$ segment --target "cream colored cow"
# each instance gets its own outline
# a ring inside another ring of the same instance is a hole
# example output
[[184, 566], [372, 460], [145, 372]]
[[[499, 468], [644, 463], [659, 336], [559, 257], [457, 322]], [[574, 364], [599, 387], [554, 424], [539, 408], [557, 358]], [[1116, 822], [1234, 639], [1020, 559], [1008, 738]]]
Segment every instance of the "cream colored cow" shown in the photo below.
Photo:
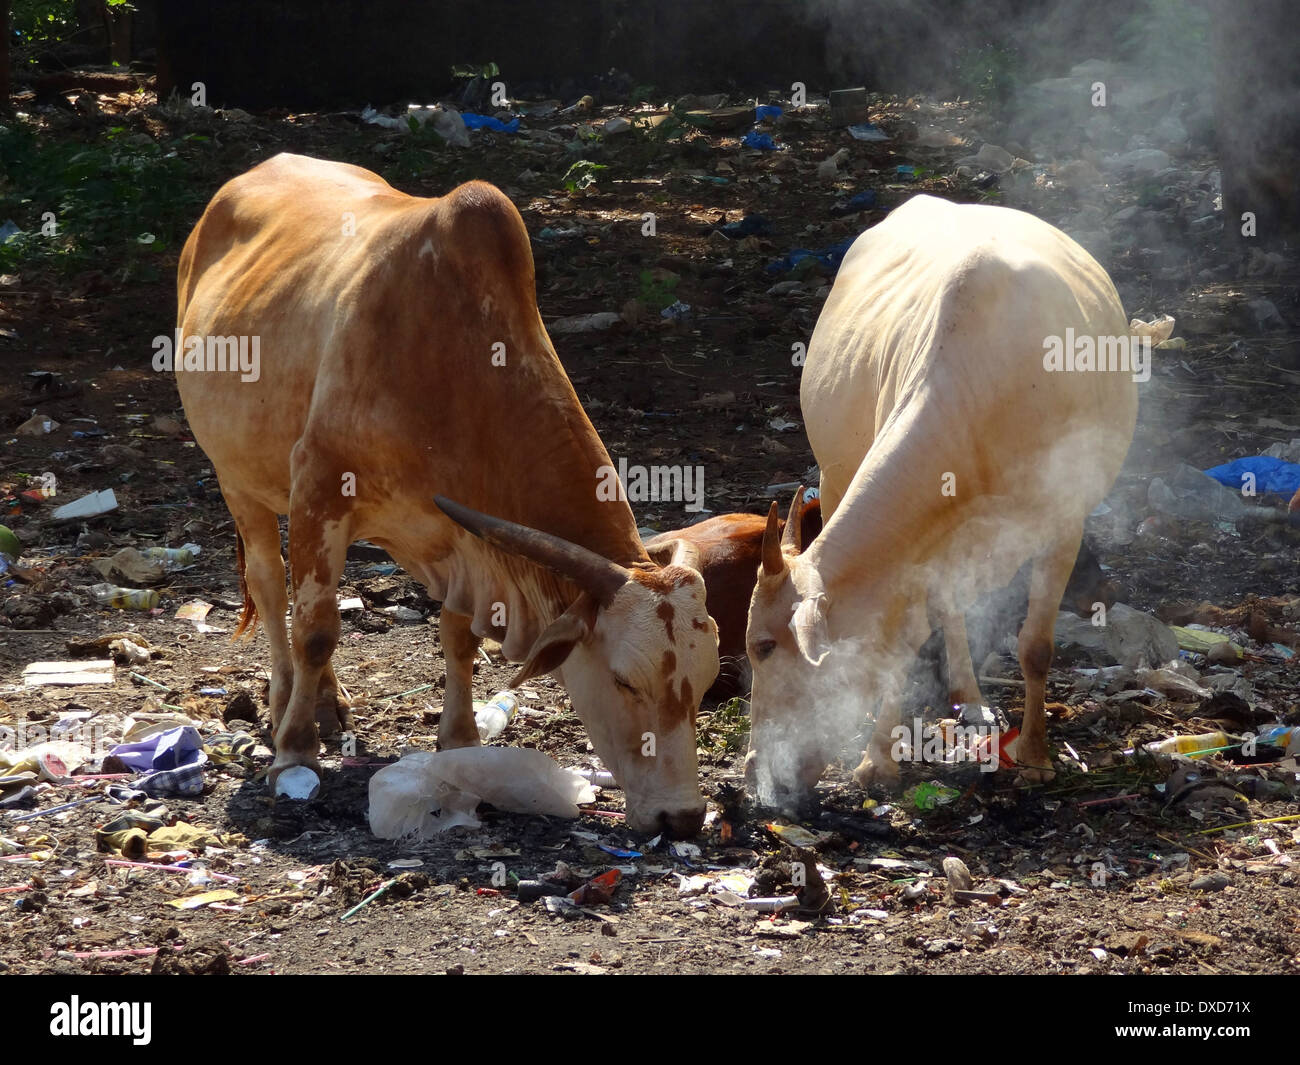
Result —
[[[958, 205], [918, 195], [857, 239], [845, 259], [810, 342], [801, 387], [802, 411], [821, 475], [824, 530], [805, 552], [790, 522], [781, 541], [773, 502], [748, 623], [747, 643], [753, 674], [750, 772], [766, 802], [806, 794], [870, 709], [878, 709], [874, 733], [856, 777], [897, 782], [899, 767], [891, 757], [899, 685], [908, 662], [936, 624], [945, 627], [955, 699], [980, 699], [960, 614], [978, 594], [1007, 583], [1024, 561], [1032, 560], [1029, 612], [1018, 641], [1026, 687], [1025, 712], [1018, 753], [1024, 777], [1041, 780], [1051, 773], [1043, 711], [1055, 616], [1079, 546], [1084, 518], [1109, 490], [1131, 443], [1137, 408], [1136, 380], [1149, 373], [1150, 342], [1131, 334], [1112, 283], [1101, 266], [1065, 234], [1028, 214], [1000, 207]], [[1111, 369], [1088, 369], [1088, 349]]]

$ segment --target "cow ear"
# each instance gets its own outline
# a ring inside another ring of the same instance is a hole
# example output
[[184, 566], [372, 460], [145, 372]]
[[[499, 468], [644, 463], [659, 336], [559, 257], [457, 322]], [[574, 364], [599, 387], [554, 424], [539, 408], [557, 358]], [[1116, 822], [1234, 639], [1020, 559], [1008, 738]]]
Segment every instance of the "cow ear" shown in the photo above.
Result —
[[594, 599], [584, 594], [537, 637], [523, 665], [510, 682], [510, 688], [516, 688], [529, 680], [552, 672], [562, 666], [576, 645], [586, 639], [594, 628], [597, 605]]
[[790, 626], [801, 655], [814, 666], [819, 665], [830, 649], [829, 629], [826, 614], [826, 601], [823, 594], [801, 599], [794, 608]]
[[661, 567], [674, 565], [688, 568], [700, 572], [700, 552], [698, 546], [692, 541], [678, 537], [646, 545], [646, 550], [652, 561]]

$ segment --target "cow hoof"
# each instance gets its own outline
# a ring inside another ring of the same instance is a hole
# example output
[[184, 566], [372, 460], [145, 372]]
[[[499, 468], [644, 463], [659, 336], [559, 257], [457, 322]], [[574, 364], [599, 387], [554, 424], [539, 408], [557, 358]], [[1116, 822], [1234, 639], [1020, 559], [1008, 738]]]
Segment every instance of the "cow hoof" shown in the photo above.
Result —
[[316, 797], [319, 792], [321, 779], [318, 771], [306, 765], [291, 765], [277, 769], [273, 767], [267, 779], [274, 798], [298, 801], [308, 801]]
[[876, 783], [882, 785], [889, 790], [897, 790], [901, 782], [899, 765], [891, 759], [880, 759], [867, 753], [853, 773], [853, 780], [864, 789]]
[[1053, 769], [1042, 766], [1027, 766], [1020, 767], [1016, 780], [1017, 784], [1021, 786], [1029, 786], [1049, 783], [1054, 780], [1056, 775]]

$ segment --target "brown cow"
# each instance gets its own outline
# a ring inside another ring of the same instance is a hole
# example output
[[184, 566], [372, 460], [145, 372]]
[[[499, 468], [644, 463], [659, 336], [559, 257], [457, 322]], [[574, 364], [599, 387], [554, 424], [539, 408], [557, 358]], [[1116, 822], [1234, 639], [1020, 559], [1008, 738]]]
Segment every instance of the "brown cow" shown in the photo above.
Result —
[[[718, 626], [720, 669], [718, 678], [706, 695], [718, 701], [749, 692], [750, 670], [745, 648], [745, 636], [749, 605], [760, 564], [766, 517], [752, 514], [727, 514], [717, 516], [680, 530], [662, 533], [646, 541], [646, 550], [655, 561], [666, 561], [682, 540], [689, 542], [698, 553], [700, 571], [705, 580], [708, 612]], [[803, 543], [810, 543], [821, 530], [820, 501], [815, 498], [805, 502], [801, 516]]]
[[[448, 670], [440, 739], [444, 748], [478, 744], [471, 700], [472, 662], [482, 635], [500, 638], [506, 658], [524, 663], [514, 684], [551, 671], [563, 682], [598, 754], [624, 787], [630, 828], [690, 836], [702, 823], [694, 724], [699, 701], [718, 673], [717, 638], [689, 543], [651, 562], [626, 501], [596, 495], [609, 454], [585, 415], [537, 313], [532, 252], [520, 214], [503, 194], [483, 182], [466, 183], [440, 198], [412, 198], [360, 167], [281, 154], [224, 185], [214, 197], [184, 247], [178, 271], [177, 382], [194, 436], [212, 463], [242, 540], [250, 601], [265, 622], [272, 654], [271, 714], [276, 750], [271, 787], [290, 766], [305, 766], [319, 774], [317, 718], [335, 725], [339, 695], [330, 662], [341, 629], [335, 596], [349, 543], [361, 537], [376, 542], [443, 603], [439, 629]], [[293, 594], [292, 647], [283, 621], [287, 605], [277, 514], [287, 514]], [[232, 372], [225, 364], [237, 341], [260, 357]]]

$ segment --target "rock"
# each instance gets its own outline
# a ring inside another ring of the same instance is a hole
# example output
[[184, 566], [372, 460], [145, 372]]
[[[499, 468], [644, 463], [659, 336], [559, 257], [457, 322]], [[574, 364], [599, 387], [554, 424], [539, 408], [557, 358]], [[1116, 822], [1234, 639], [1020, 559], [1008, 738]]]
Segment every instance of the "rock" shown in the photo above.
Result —
[[1096, 666], [1107, 666], [1119, 664], [1157, 666], [1178, 657], [1177, 638], [1170, 628], [1153, 616], [1116, 602], [1105, 614], [1105, 624], [1097, 625], [1070, 612], [1059, 611], [1055, 629], [1055, 647], [1062, 664], [1086, 664]]
[[1107, 949], [1122, 956], [1127, 956], [1140, 953], [1149, 941], [1147, 934], [1135, 931], [1125, 931], [1110, 935], [1104, 940], [1104, 944]]
[[1194, 878], [1189, 887], [1192, 891], [1215, 892], [1223, 890], [1231, 883], [1230, 879], [1224, 872], [1216, 871]]
[[1230, 641], [1225, 639], [1214, 644], [1206, 654], [1207, 660], [1211, 665], [1223, 665], [1228, 666], [1235, 665], [1243, 661], [1242, 651]]
[[1148, 502], [1150, 506], [1172, 516], [1197, 521], [1236, 521], [1248, 510], [1239, 493], [1216, 481], [1194, 467], [1180, 463], [1167, 482], [1161, 478], [1153, 478], [1148, 487]]
[[36, 412], [14, 430], [15, 435], [26, 436], [38, 436], [47, 434], [59, 428], [60, 424], [48, 416]]
[[959, 857], [949, 856], [944, 859], [942, 865], [944, 873], [947, 877], [949, 886], [953, 890], [969, 891], [973, 886], [973, 879], [967, 866]]
[[1104, 166], [1112, 172], [1139, 175], [1151, 175], [1168, 168], [1170, 164], [1170, 156], [1160, 149], [1143, 148], [1130, 151], [1117, 156], [1112, 156], [1104, 161]]
[[578, 315], [560, 319], [550, 324], [547, 328], [550, 336], [605, 331], [621, 321], [621, 316], [615, 312], [596, 312], [598, 313]]
[[970, 165], [1001, 174], [1011, 169], [1015, 161], [1015, 157], [1003, 147], [986, 142], [975, 155], [962, 158], [958, 161], [958, 165]]
[[1247, 301], [1245, 305], [1253, 319], [1256, 328], [1262, 332], [1276, 328], [1285, 328], [1286, 324], [1275, 305], [1267, 299], [1261, 298]]

